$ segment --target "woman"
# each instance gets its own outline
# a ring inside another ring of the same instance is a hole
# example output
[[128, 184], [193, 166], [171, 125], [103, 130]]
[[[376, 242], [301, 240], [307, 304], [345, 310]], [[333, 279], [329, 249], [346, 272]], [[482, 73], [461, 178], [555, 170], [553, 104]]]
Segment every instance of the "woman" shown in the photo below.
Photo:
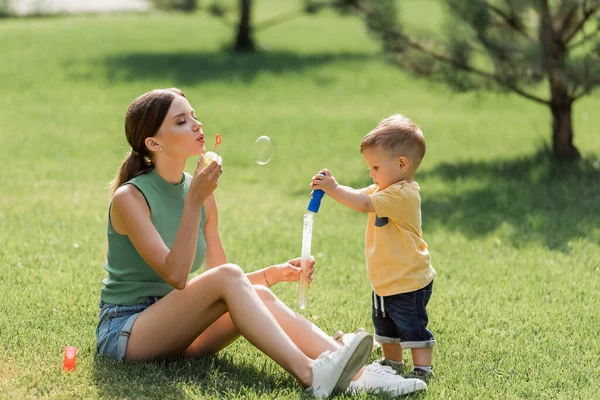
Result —
[[[97, 333], [97, 349], [100, 354], [117, 360], [140, 360], [162, 358], [178, 355], [197, 356], [215, 354], [241, 335], [281, 366], [317, 396], [328, 396], [334, 388], [345, 390], [367, 360], [372, 348], [372, 336], [360, 331], [352, 342], [342, 346], [284, 304], [268, 288], [281, 281], [298, 280], [299, 259], [246, 274], [238, 266], [228, 263], [219, 234], [217, 205], [213, 194], [223, 170], [217, 159], [203, 169], [205, 141], [202, 125], [182, 92], [177, 89], [153, 90], [137, 98], [130, 106], [126, 115], [125, 128], [127, 139], [132, 148], [115, 178], [107, 231], [108, 249], [105, 267], [108, 273], [101, 292], [101, 308]], [[187, 158], [199, 155], [200, 159], [193, 177], [184, 172]], [[207, 271], [188, 281], [188, 275], [203, 265]], [[371, 375], [362, 372], [360, 383]], [[311, 276], [315, 259], [310, 259]]]

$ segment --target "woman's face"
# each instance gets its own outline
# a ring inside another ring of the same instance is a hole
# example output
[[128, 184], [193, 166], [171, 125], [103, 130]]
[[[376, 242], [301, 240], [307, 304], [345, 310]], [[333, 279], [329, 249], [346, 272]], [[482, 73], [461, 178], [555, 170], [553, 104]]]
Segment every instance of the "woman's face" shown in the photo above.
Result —
[[202, 129], [202, 123], [198, 121], [195, 112], [189, 103], [187, 99], [181, 96], [176, 96], [172, 102], [168, 112], [163, 122], [156, 135], [152, 138], [163, 149], [160, 151], [173, 158], [196, 156], [205, 152], [205, 146], [204, 133]]

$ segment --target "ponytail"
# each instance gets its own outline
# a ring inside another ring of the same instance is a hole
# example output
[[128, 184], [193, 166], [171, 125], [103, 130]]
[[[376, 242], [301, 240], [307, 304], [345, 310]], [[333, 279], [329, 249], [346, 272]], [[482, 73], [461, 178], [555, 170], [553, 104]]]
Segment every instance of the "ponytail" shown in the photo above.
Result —
[[156, 135], [166, 116], [174, 98], [178, 96], [185, 97], [181, 90], [174, 88], [168, 89], [157, 89], [142, 95], [135, 99], [129, 107], [125, 117], [125, 132], [128, 142], [132, 149], [121, 165], [117, 174], [111, 183], [112, 195], [124, 183], [135, 177], [151, 171], [154, 167], [150, 151], [146, 148], [145, 140]]
[[133, 178], [148, 172], [154, 167], [149, 157], [141, 155], [140, 153], [132, 149], [121, 165], [114, 179], [111, 183], [111, 190], [113, 195], [121, 185]]

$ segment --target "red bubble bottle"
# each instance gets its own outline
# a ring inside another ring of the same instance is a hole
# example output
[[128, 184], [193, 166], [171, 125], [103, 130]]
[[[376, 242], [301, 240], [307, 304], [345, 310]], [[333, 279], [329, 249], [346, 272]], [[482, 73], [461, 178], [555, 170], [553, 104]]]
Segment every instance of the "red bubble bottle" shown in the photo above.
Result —
[[76, 364], [77, 348], [72, 346], [68, 346], [64, 348], [63, 367], [63, 369], [67, 371], [68, 372], [72, 371], [75, 367]]

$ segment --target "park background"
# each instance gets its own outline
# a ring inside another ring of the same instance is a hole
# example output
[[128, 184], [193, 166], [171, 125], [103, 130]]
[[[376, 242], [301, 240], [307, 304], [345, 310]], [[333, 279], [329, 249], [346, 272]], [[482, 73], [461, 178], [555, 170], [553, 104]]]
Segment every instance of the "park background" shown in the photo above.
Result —
[[[0, 184], [0, 398], [299, 398], [303, 389], [279, 367], [242, 339], [214, 358], [123, 365], [95, 357], [95, 333], [101, 284], [110, 182], [128, 149], [123, 130], [124, 111], [136, 96], [158, 87], [181, 87], [203, 123], [208, 144], [217, 132], [224, 138], [219, 150], [225, 166], [217, 192], [222, 237], [229, 259], [248, 272], [301, 255], [302, 217], [309, 198], [311, 176], [328, 167], [342, 184], [363, 188], [371, 182], [359, 151], [360, 139], [384, 117], [401, 112], [421, 125], [427, 140], [427, 154], [416, 178], [421, 186], [424, 237], [429, 245], [437, 275], [429, 309], [431, 327], [438, 343], [434, 351], [435, 376], [427, 391], [412, 398], [458, 399], [475, 398], [599, 398], [600, 218], [600, 96], [595, 92], [574, 104], [575, 144], [583, 156], [577, 161], [561, 161], [550, 157], [551, 119], [549, 109], [513, 94], [496, 91], [458, 92], [434, 80], [414, 75], [387, 62], [377, 41], [357, 16], [326, 9], [314, 15], [299, 15], [255, 32], [259, 52], [235, 53], [231, 49], [235, 31], [202, 8], [193, 12], [156, 11], [142, 1], [110, 2], [128, 10], [78, 8], [75, 0], [71, 14], [64, 0], [61, 8], [44, 8], [44, 2], [29, 2], [30, 7], [6, 13], [0, 21]], [[366, 215], [359, 215], [325, 198], [315, 221], [312, 248], [318, 264], [305, 315], [329, 333], [370, 327], [370, 286], [364, 268], [364, 234]], [[436, 31], [444, 24], [444, 10], [435, 0], [406, 0], [401, 18], [410, 26]], [[256, 0], [253, 19], [263, 21], [299, 9], [297, 1]], [[252, 144], [262, 134], [272, 138], [277, 148], [273, 160], [262, 167], [253, 161]], [[68, 345], [79, 347], [76, 370], [68, 374], [61, 371], [63, 348]], [[281, 283], [274, 292], [296, 310], [298, 285]]]

